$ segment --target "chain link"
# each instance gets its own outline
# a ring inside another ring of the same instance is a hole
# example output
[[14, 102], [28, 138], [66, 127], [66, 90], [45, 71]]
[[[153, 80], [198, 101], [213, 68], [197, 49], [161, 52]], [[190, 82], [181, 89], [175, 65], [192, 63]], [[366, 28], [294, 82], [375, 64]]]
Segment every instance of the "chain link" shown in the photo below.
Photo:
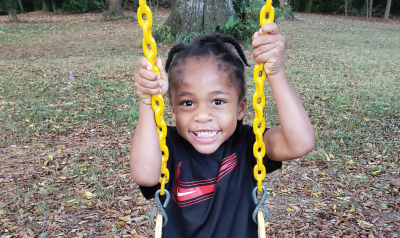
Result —
[[[167, 163], [169, 156], [169, 151], [166, 143], [167, 127], [163, 117], [164, 107], [164, 101], [162, 95], [158, 94], [152, 96], [152, 109], [154, 110], [156, 123], [157, 127], [157, 131], [159, 136], [159, 142], [162, 155], [161, 174], [159, 181], [161, 185], [160, 192], [161, 196], [165, 194], [164, 188], [166, 183], [168, 183], [169, 179], [169, 171], [167, 168]], [[157, 52], [156, 42], [151, 33], [151, 29], [153, 21], [152, 17], [152, 13], [150, 9], [146, 4], [146, 0], [139, 0], [139, 7], [137, 12], [138, 20], [140, 26], [143, 30], [144, 38], [142, 42], [143, 50], [145, 56], [152, 65], [154, 73], [161, 74], [158, 68], [155, 64]]]
[[[254, 176], [258, 183], [258, 191], [262, 193], [262, 182], [266, 174], [266, 170], [263, 164], [263, 160], [265, 153], [265, 145], [263, 139], [263, 134], [265, 130], [265, 120], [263, 116], [263, 111], [265, 104], [265, 96], [263, 86], [266, 79], [266, 74], [264, 70], [264, 63], [255, 65], [253, 77], [255, 84], [255, 92], [253, 96], [253, 106], [255, 110], [255, 117], [253, 123], [253, 130], [256, 136], [256, 142], [254, 143], [253, 150], [254, 155], [257, 160], [257, 163], [254, 168]], [[260, 13], [260, 25], [262, 26], [268, 23], [272, 23], [274, 20], [274, 9], [271, 5], [273, 0], [266, 0], [266, 5], [263, 6]], [[269, 15], [268, 19], [266, 19], [267, 12]]]

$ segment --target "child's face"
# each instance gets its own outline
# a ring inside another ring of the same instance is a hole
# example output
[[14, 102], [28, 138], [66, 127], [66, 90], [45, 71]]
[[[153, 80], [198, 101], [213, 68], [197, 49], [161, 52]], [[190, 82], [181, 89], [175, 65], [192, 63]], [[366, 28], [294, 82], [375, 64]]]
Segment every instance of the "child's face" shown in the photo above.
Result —
[[216, 61], [211, 58], [204, 58], [196, 59], [191, 57], [182, 68], [182, 73], [176, 76], [175, 88], [170, 88], [171, 106], [173, 118], [176, 122], [177, 129], [181, 136], [191, 143], [198, 152], [205, 154], [209, 154], [214, 152], [218, 149], [220, 145], [232, 135], [236, 128], [237, 120], [242, 120], [245, 114], [246, 102], [246, 98], [239, 99], [238, 89], [232, 84], [223, 68], [218, 69], [218, 64], [223, 65], [224, 63]]

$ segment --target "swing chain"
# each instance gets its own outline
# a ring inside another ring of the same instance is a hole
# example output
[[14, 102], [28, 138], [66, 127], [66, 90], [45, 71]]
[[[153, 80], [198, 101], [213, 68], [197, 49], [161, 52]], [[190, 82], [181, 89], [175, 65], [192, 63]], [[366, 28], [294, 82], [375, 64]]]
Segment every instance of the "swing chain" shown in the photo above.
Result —
[[170, 194], [168, 190], [165, 190], [166, 198], [166, 199], [163, 206], [161, 203], [160, 198], [159, 196], [161, 192], [160, 188], [155, 194], [156, 206], [153, 211], [150, 217], [151, 226], [154, 227], [155, 225], [154, 220], [157, 210], [161, 210], [160, 211], [163, 217], [164, 218], [163, 227], [168, 223], [168, 217], [166, 213], [164, 208], [166, 208], [169, 202], [170, 198]]
[[[264, 70], [264, 63], [255, 65], [253, 77], [255, 84], [255, 92], [253, 96], [253, 106], [255, 110], [255, 117], [253, 123], [253, 130], [256, 136], [256, 142], [254, 143], [253, 150], [254, 155], [257, 160], [257, 163], [254, 168], [254, 176], [258, 183], [258, 191], [261, 192], [262, 190], [262, 182], [266, 174], [266, 170], [263, 164], [263, 160], [265, 153], [265, 145], [263, 139], [263, 134], [265, 130], [265, 120], [263, 116], [263, 111], [265, 104], [265, 96], [263, 88], [263, 85], [266, 79], [266, 74]], [[274, 8], [270, 5], [272, 5], [272, 0], [266, 0], [266, 5], [263, 6], [260, 13], [260, 25], [262, 26], [267, 23], [270, 23], [274, 21]], [[268, 20], [265, 18], [267, 13], [269, 14]]]
[[[159, 136], [159, 142], [162, 155], [161, 174], [159, 181], [161, 185], [160, 192], [161, 195], [164, 195], [166, 191], [164, 189], [166, 184], [169, 180], [169, 171], [167, 168], [167, 163], [169, 156], [169, 151], [166, 145], [167, 126], [165, 122], [163, 117], [164, 109], [164, 101], [162, 95], [158, 94], [159, 95], [153, 95], [151, 100], [152, 104], [152, 108], [155, 113], [155, 118], [157, 127], [157, 131]], [[152, 65], [153, 70], [152, 71], [160, 75], [160, 72], [158, 68], [155, 64], [157, 52], [157, 49], [155, 40], [152, 36], [151, 31], [152, 24], [153, 22], [151, 9], [146, 5], [146, 0], [139, 0], [139, 7], [137, 13], [139, 25], [143, 29], [143, 33], [144, 37], [142, 43], [143, 50], [144, 54], [148, 60]]]
[[266, 217], [264, 222], [267, 222], [269, 219], [269, 211], [267, 206], [265, 203], [268, 193], [265, 187], [266, 186], [262, 186], [263, 193], [262, 197], [259, 202], [257, 198], [257, 193], [258, 187], [256, 186], [253, 190], [252, 194], [254, 203], [257, 205], [255, 209], [252, 214], [252, 218], [255, 223], [258, 224], [256, 217], [258, 212], [262, 206], [266, 214]]

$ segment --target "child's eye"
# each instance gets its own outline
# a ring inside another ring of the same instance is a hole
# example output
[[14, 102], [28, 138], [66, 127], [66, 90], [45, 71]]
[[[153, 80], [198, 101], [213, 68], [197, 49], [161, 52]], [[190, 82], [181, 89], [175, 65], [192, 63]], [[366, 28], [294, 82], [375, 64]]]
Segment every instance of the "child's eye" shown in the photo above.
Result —
[[223, 101], [219, 99], [215, 99], [212, 103], [214, 105], [222, 105], [224, 102]]
[[184, 106], [188, 106], [189, 107], [194, 106], [194, 103], [191, 101], [186, 101], [182, 102], [183, 107]]

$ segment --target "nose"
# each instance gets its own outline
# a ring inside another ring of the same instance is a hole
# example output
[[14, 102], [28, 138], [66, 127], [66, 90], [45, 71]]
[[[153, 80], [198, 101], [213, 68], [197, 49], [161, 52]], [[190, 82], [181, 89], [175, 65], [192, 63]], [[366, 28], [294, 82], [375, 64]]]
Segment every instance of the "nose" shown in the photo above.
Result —
[[213, 120], [213, 116], [211, 112], [206, 105], [199, 105], [196, 111], [195, 117], [195, 121], [197, 122], [204, 123], [209, 122]]

